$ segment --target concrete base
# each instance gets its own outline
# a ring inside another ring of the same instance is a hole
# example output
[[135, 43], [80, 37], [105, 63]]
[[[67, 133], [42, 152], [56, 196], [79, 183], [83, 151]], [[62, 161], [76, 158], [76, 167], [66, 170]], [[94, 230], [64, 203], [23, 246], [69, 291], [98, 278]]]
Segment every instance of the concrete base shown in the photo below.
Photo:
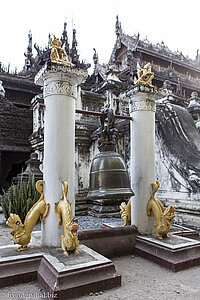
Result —
[[135, 253], [151, 261], [171, 270], [175, 272], [197, 265], [200, 265], [200, 241], [181, 236], [176, 235], [174, 234], [170, 234], [169, 238], [164, 239], [159, 241], [156, 237], [150, 236], [137, 236], [136, 239]]
[[63, 255], [63, 251], [59, 248], [38, 247], [30, 247], [26, 252], [17, 252], [18, 245], [0, 247], [0, 287], [22, 283], [34, 280], [38, 277], [39, 282], [45, 290], [50, 295], [50, 299], [63, 299], [70, 299], [94, 292], [95, 292], [116, 287], [121, 285], [121, 276], [116, 271], [112, 261], [95, 252], [84, 245], [79, 245], [79, 255], [72, 254], [67, 257]]

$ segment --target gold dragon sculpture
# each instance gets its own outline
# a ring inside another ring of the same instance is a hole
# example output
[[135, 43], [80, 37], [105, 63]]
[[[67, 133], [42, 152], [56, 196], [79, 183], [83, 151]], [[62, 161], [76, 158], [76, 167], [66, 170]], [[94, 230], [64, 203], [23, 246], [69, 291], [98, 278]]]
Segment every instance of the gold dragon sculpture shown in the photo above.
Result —
[[131, 199], [130, 199], [127, 204], [124, 202], [121, 203], [120, 208], [121, 219], [122, 219], [124, 223], [123, 226], [131, 225]]
[[160, 239], [162, 239], [168, 237], [168, 233], [172, 224], [172, 220], [175, 216], [174, 213], [175, 209], [171, 204], [169, 207], [165, 208], [159, 198], [155, 198], [155, 194], [157, 191], [160, 185], [158, 181], [155, 182], [157, 183], [152, 183], [152, 190], [153, 192], [151, 197], [148, 202], [147, 207], [147, 216], [151, 216], [152, 212], [156, 222], [154, 226], [155, 228], [156, 236]]
[[32, 207], [29, 211], [26, 216], [23, 224], [19, 216], [11, 213], [6, 223], [6, 225], [12, 228], [10, 232], [13, 236], [14, 243], [17, 244], [21, 245], [18, 249], [18, 251], [22, 251], [27, 249], [27, 245], [30, 243], [32, 231], [39, 217], [40, 217], [43, 222], [45, 222], [49, 209], [50, 205], [46, 203], [46, 201], [44, 197], [43, 186], [43, 182], [44, 181], [40, 180], [36, 182], [36, 187], [37, 191], [41, 194], [40, 198]]
[[65, 255], [67, 256], [69, 255], [68, 251], [73, 251], [75, 255], [76, 254], [79, 254], [77, 247], [79, 246], [78, 235], [78, 225], [76, 221], [75, 223], [74, 216], [73, 217], [72, 214], [71, 204], [68, 200], [67, 198], [68, 188], [68, 184], [65, 180], [63, 183], [64, 188], [63, 195], [62, 199], [57, 203], [55, 203], [55, 212], [58, 219], [59, 227], [63, 224], [64, 228], [64, 235], [61, 235], [61, 246]]
[[[158, 181], [156, 181], [156, 183], [151, 184], [153, 192], [151, 197], [147, 205], [147, 216], [151, 216], [152, 212], [156, 222], [154, 226], [155, 228], [156, 236], [160, 239], [162, 239], [168, 237], [168, 233], [172, 224], [172, 220], [175, 216], [174, 213], [175, 209], [171, 204], [169, 207], [165, 208], [159, 198], [155, 198], [155, 194], [157, 191], [160, 185]], [[124, 226], [131, 225], [131, 198], [126, 205], [125, 201], [121, 203], [120, 208], [121, 219], [123, 220], [124, 224], [123, 223]]]
[[147, 63], [144, 67], [144, 69], [143, 70], [138, 62], [137, 63], [137, 72], [138, 80], [135, 76], [134, 79], [134, 84], [136, 85], [141, 84], [146, 86], [153, 87], [152, 82], [152, 81], [154, 77], [154, 73], [151, 72], [151, 67], [150, 63]]
[[66, 46], [64, 45], [62, 46], [61, 47], [62, 43], [54, 34], [54, 39], [50, 38], [49, 41], [49, 48], [51, 51], [50, 58], [52, 62], [55, 62], [63, 65], [70, 66], [72, 67], [73, 65], [69, 60], [64, 48]]

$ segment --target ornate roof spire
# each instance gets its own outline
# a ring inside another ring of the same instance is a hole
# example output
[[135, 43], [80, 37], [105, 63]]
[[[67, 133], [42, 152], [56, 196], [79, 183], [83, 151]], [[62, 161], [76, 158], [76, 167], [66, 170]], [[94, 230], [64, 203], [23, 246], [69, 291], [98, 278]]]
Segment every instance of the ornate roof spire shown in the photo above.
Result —
[[116, 18], [115, 31], [117, 36], [121, 35], [122, 33], [121, 22], [119, 22], [119, 19], [117, 14]]
[[77, 45], [76, 35], [76, 31], [77, 30], [73, 29], [73, 35], [72, 44], [72, 48], [75, 47], [77, 47], [78, 43]]
[[197, 51], [196, 58], [197, 59], [195, 59], [197, 63], [200, 63], [200, 59], [199, 48]]
[[28, 38], [29, 40], [27, 50], [27, 54], [33, 55], [32, 54], [32, 36], [31, 31], [29, 31]]
[[79, 59], [79, 57], [77, 49], [76, 31], [77, 30], [73, 29], [72, 47], [70, 51], [70, 55], [73, 65], [74, 63], [77, 67], [80, 64]]
[[94, 51], [93, 60], [95, 67], [98, 63], [98, 55], [95, 48], [93, 48]]
[[67, 54], [68, 56], [69, 54], [69, 46], [67, 32], [66, 28], [67, 24], [65, 21], [64, 26], [63, 32], [61, 37], [62, 47], [65, 43], [65, 51]]
[[31, 31], [29, 31], [28, 36], [28, 42], [27, 51], [28, 52], [24, 53], [25, 58], [26, 56], [25, 63], [25, 67], [26, 71], [30, 69], [33, 63], [32, 60], [33, 53], [32, 52], [32, 36]]

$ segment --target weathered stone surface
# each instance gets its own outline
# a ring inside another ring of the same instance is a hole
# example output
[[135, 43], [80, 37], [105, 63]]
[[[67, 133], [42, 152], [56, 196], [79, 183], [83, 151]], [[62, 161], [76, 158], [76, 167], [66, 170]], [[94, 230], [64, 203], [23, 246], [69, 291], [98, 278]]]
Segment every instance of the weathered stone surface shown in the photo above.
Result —
[[36, 246], [38, 247], [29, 248], [25, 253], [16, 251], [16, 245], [12, 246], [6, 246], [0, 247], [0, 287], [32, 281], [38, 277], [38, 279], [43, 288], [52, 295], [56, 295], [56, 299], [70, 299], [94, 292], [111, 288], [116, 287], [121, 285], [121, 276], [116, 271], [112, 261], [108, 259], [89, 248], [83, 245], [79, 245], [79, 255], [72, 254], [67, 257], [63, 255], [62, 249]]
[[170, 237], [165, 239], [161, 241], [156, 238], [152, 237], [138, 236], [136, 237], [136, 241], [135, 252], [139, 255], [152, 261], [175, 272], [200, 264], [200, 242], [186, 237], [182, 237], [174, 235], [170, 235]]

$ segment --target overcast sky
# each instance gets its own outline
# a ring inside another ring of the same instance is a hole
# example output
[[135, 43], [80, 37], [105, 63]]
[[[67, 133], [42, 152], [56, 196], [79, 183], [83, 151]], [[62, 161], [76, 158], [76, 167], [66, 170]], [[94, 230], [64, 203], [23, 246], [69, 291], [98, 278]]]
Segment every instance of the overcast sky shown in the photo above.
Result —
[[166, 1], [158, 0], [103, 0], [99, 1], [93, 0], [59, 0], [55, 1], [39, 0], [30, 1], [26, 0], [6, 0], [1, 2], [0, 30], [1, 34], [0, 51], [0, 62], [6, 65], [10, 62], [12, 70], [17, 67], [18, 71], [21, 70], [24, 64], [24, 52], [26, 52], [28, 43], [28, 33], [31, 29], [33, 40], [33, 44], [36, 43], [41, 47], [45, 47], [48, 43], [48, 37], [49, 33], [54, 34], [60, 38], [63, 30], [63, 23], [67, 21], [68, 35], [70, 41], [72, 36], [72, 26], [76, 29], [77, 33], [78, 48], [80, 57], [93, 65], [93, 48], [96, 48], [101, 63], [105, 63], [109, 60], [116, 37], [115, 32], [115, 27], [116, 15], [118, 15], [124, 32], [129, 35], [140, 33], [141, 38], [147, 37], [149, 41], [155, 43], [163, 41], [173, 51], [179, 50], [193, 59], [195, 59], [197, 49], [200, 48], [200, 0], [170, 0]]

